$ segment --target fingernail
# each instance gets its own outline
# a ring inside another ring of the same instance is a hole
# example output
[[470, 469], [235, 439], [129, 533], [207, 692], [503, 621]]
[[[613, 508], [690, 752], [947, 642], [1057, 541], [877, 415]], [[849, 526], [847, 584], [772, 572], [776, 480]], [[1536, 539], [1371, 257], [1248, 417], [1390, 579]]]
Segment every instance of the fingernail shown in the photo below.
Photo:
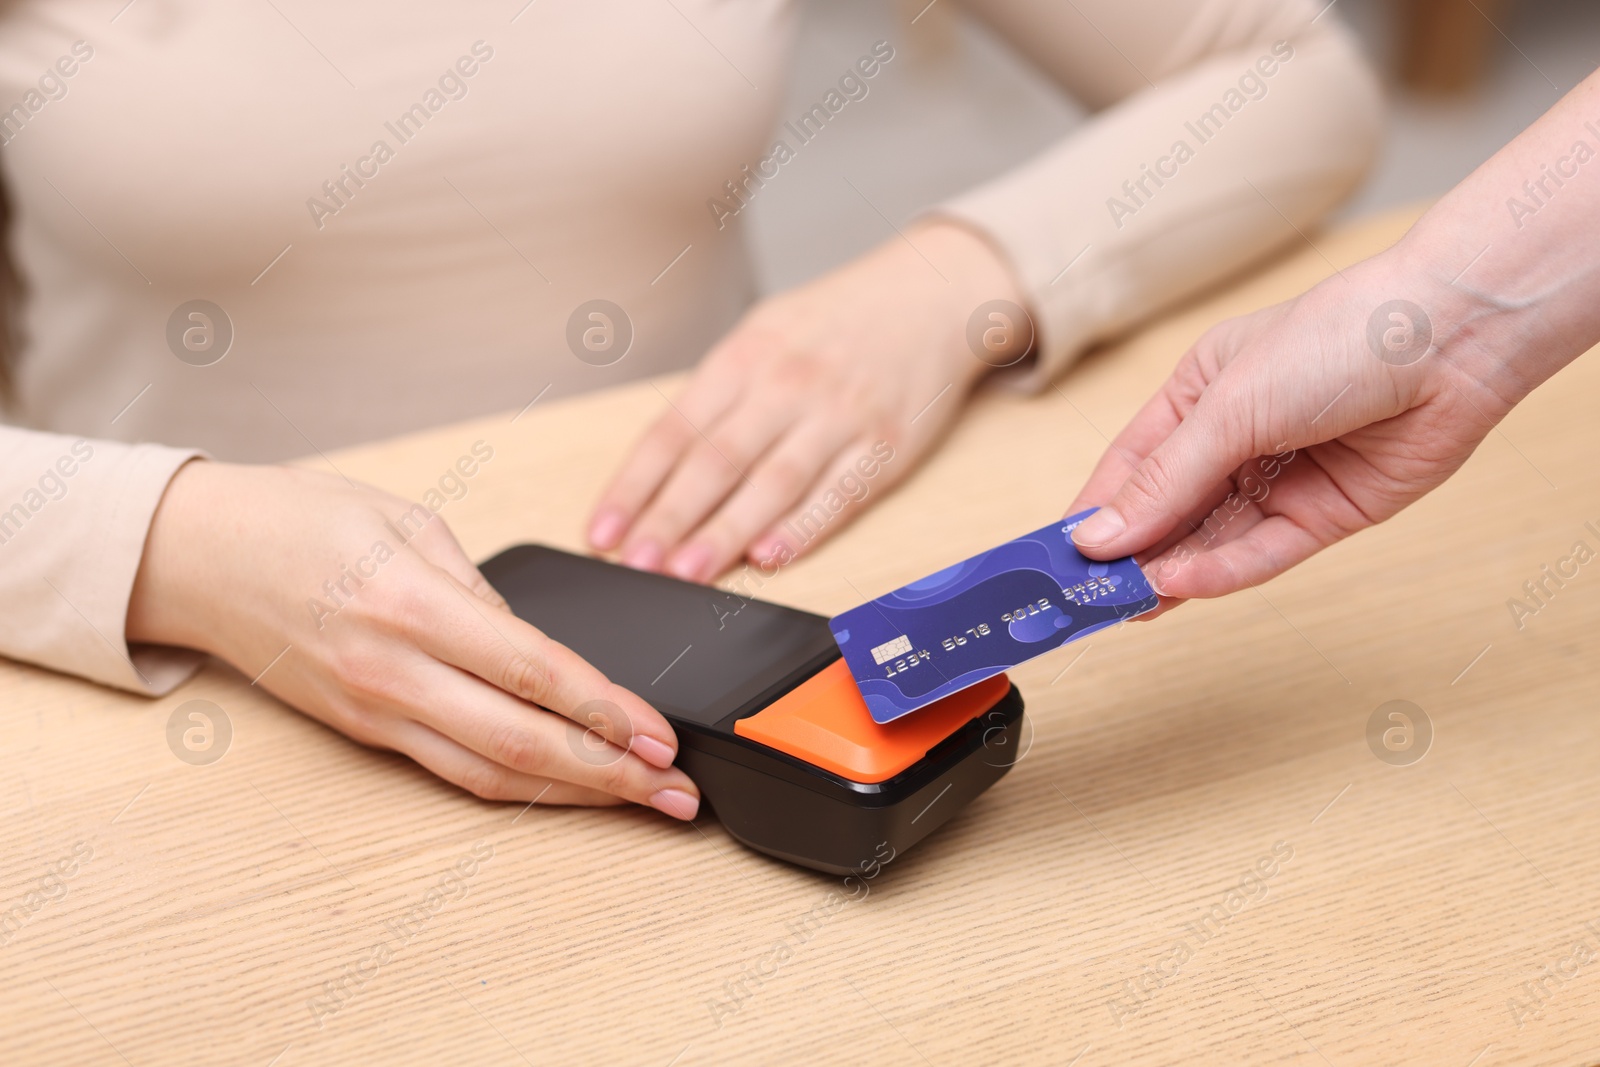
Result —
[[667, 570], [676, 577], [688, 581], [701, 581], [709, 576], [706, 572], [710, 571], [712, 556], [711, 549], [704, 544], [696, 543], [685, 547], [674, 554], [667, 565]]
[[1152, 590], [1160, 596], [1167, 596], [1164, 586], [1164, 578], [1162, 574], [1166, 567], [1164, 562], [1161, 567], [1152, 569], [1146, 567], [1143, 571], [1145, 577]]
[[626, 551], [622, 557], [622, 562], [631, 568], [648, 571], [657, 571], [661, 567], [663, 552], [659, 544], [653, 540], [644, 540]]
[[632, 740], [631, 748], [650, 764], [663, 769], [670, 767], [675, 759], [675, 750], [656, 738], [642, 734], [635, 734]]
[[786, 543], [780, 538], [774, 537], [759, 542], [752, 551], [751, 555], [758, 564], [765, 566], [770, 565], [786, 547]]
[[1075, 543], [1085, 547], [1098, 547], [1112, 540], [1126, 529], [1126, 522], [1119, 513], [1108, 507], [1103, 507], [1090, 516], [1074, 529], [1072, 536]]
[[626, 521], [620, 513], [610, 510], [605, 510], [596, 515], [590, 527], [589, 539], [592, 546], [603, 551], [608, 551], [617, 545], [625, 531]]
[[668, 788], [658, 791], [649, 797], [648, 804], [671, 817], [686, 821], [692, 820], [696, 816], [699, 805], [699, 799], [681, 790]]

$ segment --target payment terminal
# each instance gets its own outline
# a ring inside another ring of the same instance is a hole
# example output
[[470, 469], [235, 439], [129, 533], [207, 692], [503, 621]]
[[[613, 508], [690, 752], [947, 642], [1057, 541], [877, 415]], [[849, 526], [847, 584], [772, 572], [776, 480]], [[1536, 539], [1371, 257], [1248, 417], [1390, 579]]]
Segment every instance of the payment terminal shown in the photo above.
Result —
[[885, 841], [900, 854], [949, 820], [1008, 771], [1017, 758], [1024, 726], [1023, 699], [1004, 674], [994, 677], [887, 724], [874, 722], [830, 632], [826, 617], [538, 545], [518, 545], [481, 564], [482, 573], [521, 617], [654, 706], [671, 722], [679, 740], [678, 765], [696, 782], [710, 808], [732, 836], [756, 851], [820, 871], [846, 875], [872, 859]]

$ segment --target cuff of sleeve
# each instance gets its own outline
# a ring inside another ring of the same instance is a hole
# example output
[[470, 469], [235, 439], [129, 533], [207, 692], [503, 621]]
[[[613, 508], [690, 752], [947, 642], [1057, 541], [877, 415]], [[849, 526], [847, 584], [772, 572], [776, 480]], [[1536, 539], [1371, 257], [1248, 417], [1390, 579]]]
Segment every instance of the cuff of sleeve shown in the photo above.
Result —
[[[17, 611], [0, 625], [0, 653], [136, 693], [159, 697], [184, 681], [203, 661], [203, 653], [182, 649], [127, 645], [125, 626], [132, 589], [155, 510], [177, 469], [204, 453], [152, 444], [130, 445], [47, 434], [32, 435], [23, 462], [42, 462], [39, 487], [27, 486], [15, 506], [0, 516], [1, 584]], [[44, 490], [62, 486], [57, 495]]]
[[1098, 339], [1097, 329], [1113, 315], [1112, 302], [1104, 287], [1093, 283], [1109, 264], [1097, 261], [1096, 250], [1087, 236], [1040, 232], [1038, 219], [1026, 219], [1017, 204], [1031, 202], [1027, 193], [1019, 196], [1011, 181], [1001, 178], [930, 210], [926, 215], [959, 223], [982, 235], [1005, 258], [1027, 300], [1027, 309], [1034, 320], [1035, 338], [1033, 354], [1021, 364], [991, 373], [991, 379], [998, 387], [1032, 393], [1040, 391]]

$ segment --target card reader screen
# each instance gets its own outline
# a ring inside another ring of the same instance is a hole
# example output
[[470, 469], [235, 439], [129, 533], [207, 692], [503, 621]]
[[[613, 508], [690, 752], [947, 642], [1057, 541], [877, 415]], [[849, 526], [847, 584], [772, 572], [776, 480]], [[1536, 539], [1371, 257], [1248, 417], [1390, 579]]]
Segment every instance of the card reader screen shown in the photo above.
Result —
[[481, 566], [486, 578], [509, 602], [514, 613], [578, 653], [607, 676], [662, 711], [708, 727], [836, 647], [825, 618], [730, 593], [536, 545], [515, 546]]

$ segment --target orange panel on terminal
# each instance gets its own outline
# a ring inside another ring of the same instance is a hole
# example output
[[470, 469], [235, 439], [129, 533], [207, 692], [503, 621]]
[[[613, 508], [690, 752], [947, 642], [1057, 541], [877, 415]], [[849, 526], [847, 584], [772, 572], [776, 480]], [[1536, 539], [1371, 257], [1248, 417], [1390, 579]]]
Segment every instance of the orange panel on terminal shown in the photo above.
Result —
[[990, 709], [1009, 691], [1010, 681], [1004, 673], [957, 692], [917, 711], [881, 725], [873, 720], [844, 659], [839, 659], [756, 714], [736, 721], [735, 733], [856, 782], [871, 783], [882, 782], [906, 769], [967, 722]]

